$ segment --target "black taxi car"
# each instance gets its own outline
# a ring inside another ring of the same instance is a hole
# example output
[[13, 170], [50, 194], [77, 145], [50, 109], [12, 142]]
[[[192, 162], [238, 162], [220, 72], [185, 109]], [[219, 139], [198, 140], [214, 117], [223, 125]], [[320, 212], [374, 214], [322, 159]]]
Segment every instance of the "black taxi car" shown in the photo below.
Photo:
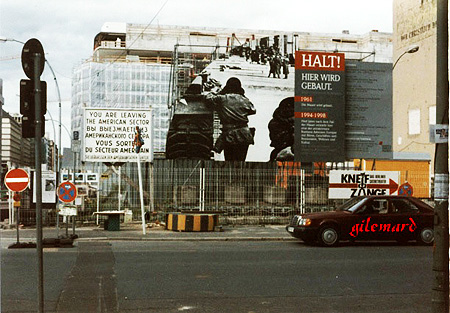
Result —
[[434, 209], [424, 202], [414, 197], [392, 196], [368, 196], [351, 198], [334, 211], [310, 213], [295, 215], [286, 227], [287, 232], [309, 244], [317, 242], [324, 246], [336, 246], [340, 240], [396, 240], [403, 243], [414, 239], [421, 244], [430, 245], [434, 240], [433, 221]]

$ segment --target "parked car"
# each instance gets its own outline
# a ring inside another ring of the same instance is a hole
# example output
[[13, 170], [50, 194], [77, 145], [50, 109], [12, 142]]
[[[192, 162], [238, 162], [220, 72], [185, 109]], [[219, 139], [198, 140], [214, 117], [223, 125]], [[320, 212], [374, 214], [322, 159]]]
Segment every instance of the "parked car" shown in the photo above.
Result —
[[413, 197], [393, 196], [368, 196], [351, 198], [334, 211], [310, 213], [299, 215], [295, 215], [286, 229], [294, 237], [299, 238], [307, 244], [311, 244], [318, 241], [322, 246], [336, 246], [340, 240], [396, 240], [403, 243], [413, 240], [426, 245], [430, 245], [434, 242], [433, 219], [433, 208], [419, 199]]

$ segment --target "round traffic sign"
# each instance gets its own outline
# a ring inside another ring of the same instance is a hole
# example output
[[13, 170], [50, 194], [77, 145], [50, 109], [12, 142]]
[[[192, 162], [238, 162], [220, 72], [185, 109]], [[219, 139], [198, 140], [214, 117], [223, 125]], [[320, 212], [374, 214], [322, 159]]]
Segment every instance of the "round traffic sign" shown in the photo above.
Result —
[[76, 186], [72, 183], [68, 181], [61, 183], [58, 188], [58, 198], [63, 202], [70, 202], [74, 201], [77, 196], [77, 191]]
[[6, 175], [5, 176], [4, 182], [7, 188], [11, 191], [20, 192], [24, 190], [28, 187], [29, 183], [29, 178], [28, 174], [25, 170], [21, 169], [13, 169], [9, 171], [8, 171]]
[[412, 185], [411, 185], [407, 182], [406, 182], [400, 186], [398, 192], [399, 195], [406, 196], [412, 196], [413, 194], [413, 189]]
[[43, 47], [38, 39], [33, 38], [28, 40], [23, 47], [22, 52], [21, 60], [23, 69], [27, 77], [34, 80], [34, 64], [35, 54], [39, 54], [40, 58], [38, 66], [39, 70], [39, 76], [41, 75], [44, 69], [45, 63], [45, 57]]

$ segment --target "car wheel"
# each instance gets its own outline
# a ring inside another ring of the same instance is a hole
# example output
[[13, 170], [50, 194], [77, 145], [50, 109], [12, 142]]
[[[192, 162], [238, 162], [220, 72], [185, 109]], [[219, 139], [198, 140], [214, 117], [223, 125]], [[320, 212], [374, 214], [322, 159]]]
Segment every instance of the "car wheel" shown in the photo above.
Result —
[[336, 246], [339, 241], [339, 235], [337, 231], [334, 227], [330, 226], [325, 226], [320, 230], [319, 235], [319, 242], [324, 246]]
[[434, 241], [434, 231], [432, 228], [428, 227], [421, 229], [418, 235], [417, 242], [418, 240], [418, 243], [426, 245], [431, 245]]

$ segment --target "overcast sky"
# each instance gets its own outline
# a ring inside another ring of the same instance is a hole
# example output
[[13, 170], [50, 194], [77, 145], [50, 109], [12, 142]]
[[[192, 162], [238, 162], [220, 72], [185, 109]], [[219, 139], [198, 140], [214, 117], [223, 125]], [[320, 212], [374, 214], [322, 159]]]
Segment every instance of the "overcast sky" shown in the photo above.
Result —
[[[48, 61], [55, 72], [61, 93], [63, 112], [63, 123], [70, 133], [71, 81], [72, 70], [74, 66], [92, 55], [93, 40], [105, 22], [119, 22], [143, 24], [147, 25], [153, 20], [152, 24], [212, 27], [328, 33], [341, 33], [343, 29], [355, 34], [363, 34], [375, 29], [381, 32], [392, 32], [392, 0], [260, 0], [256, 1], [238, 0], [215, 1], [211, 0], [77, 0], [0, 0], [0, 36], [25, 42], [32, 37], [41, 40]], [[16, 42], [0, 43], [0, 77], [3, 81], [4, 110], [11, 113], [19, 113], [19, 81], [26, 78], [21, 66], [20, 55], [23, 46]], [[47, 81], [48, 110], [54, 120], [59, 120], [57, 93], [53, 77], [50, 70], [46, 68], [40, 79]], [[62, 147], [70, 147], [68, 132], [62, 129]], [[52, 123], [47, 121], [46, 131], [54, 140], [54, 133]], [[58, 144], [58, 125], [55, 121], [56, 140]]]

